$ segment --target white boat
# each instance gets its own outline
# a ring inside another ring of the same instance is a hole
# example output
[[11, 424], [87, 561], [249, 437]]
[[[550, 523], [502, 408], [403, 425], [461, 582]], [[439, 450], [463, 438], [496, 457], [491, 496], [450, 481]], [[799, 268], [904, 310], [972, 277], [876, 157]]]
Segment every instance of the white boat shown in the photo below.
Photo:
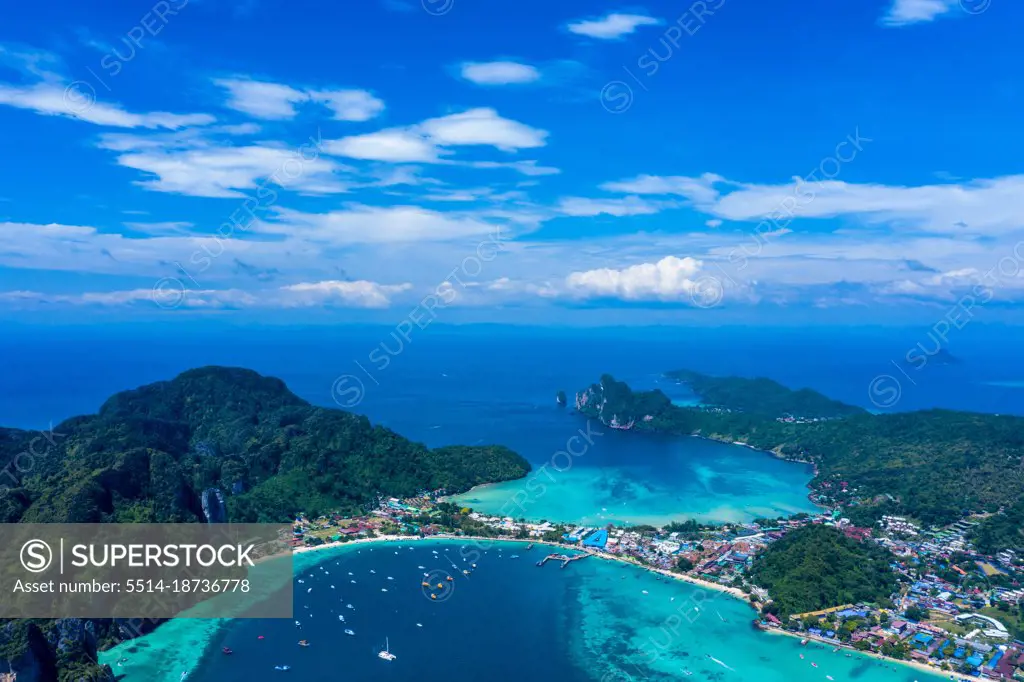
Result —
[[393, 661], [398, 657], [389, 651], [389, 642], [386, 637], [386, 646], [384, 650], [378, 652], [378, 657], [382, 659], [388, 661]]
[[345, 629], [344, 631], [346, 635], [353, 636], [355, 635], [354, 631], [353, 631], [350, 629]]

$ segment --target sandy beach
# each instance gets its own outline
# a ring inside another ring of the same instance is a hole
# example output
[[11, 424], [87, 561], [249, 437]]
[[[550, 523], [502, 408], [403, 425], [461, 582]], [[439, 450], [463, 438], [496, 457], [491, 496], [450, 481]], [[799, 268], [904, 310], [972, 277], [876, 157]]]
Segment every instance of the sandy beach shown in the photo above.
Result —
[[579, 546], [534, 539], [510, 538], [492, 538], [477, 536], [440, 535], [428, 537], [387, 535], [370, 538], [364, 538], [343, 542], [327, 543], [311, 547], [300, 547], [293, 550], [296, 554], [351, 545], [401, 541], [428, 542], [432, 540], [464, 541], [470, 543], [491, 543], [496, 542], [529, 543], [567, 550], [582, 551], [596, 558], [614, 561], [660, 574], [666, 577], [682, 581], [730, 595], [753, 605], [755, 600], [739, 589], [700, 579], [695, 577], [645, 565], [640, 563], [632, 557], [616, 555], [598, 551], [582, 550]]
[[857, 652], [865, 656], [885, 662], [906, 666], [927, 672], [933, 675], [941, 675], [965, 682], [975, 679], [955, 672], [942, 670], [937, 667], [928, 665], [916, 660], [903, 660], [890, 658], [875, 652], [860, 651], [850, 646], [805, 633], [798, 633], [790, 632], [777, 628], [770, 628], [762, 631], [770, 634], [783, 635], [800, 639], [807, 639], [833, 648], [838, 647], [844, 651]]

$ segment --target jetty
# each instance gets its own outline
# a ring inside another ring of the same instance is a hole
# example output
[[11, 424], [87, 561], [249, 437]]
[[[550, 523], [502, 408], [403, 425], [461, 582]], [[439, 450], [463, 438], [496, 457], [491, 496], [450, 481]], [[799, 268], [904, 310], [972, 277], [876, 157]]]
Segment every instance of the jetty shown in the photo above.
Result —
[[569, 563], [586, 558], [589, 554], [585, 553], [577, 555], [571, 556], [563, 554], [557, 554], [553, 553], [546, 556], [535, 564], [539, 567], [543, 565], [550, 560], [562, 562], [560, 568], [564, 569]]

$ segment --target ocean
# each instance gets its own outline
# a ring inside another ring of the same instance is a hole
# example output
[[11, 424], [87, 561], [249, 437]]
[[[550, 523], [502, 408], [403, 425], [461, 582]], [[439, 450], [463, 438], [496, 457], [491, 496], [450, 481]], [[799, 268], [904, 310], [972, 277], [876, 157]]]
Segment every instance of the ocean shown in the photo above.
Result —
[[[1024, 415], [1024, 367], [1016, 360], [1022, 334], [1016, 329], [964, 328], [947, 349], [957, 361], [940, 363], [927, 333], [913, 330], [785, 329], [546, 329], [482, 327], [418, 329], [404, 338], [392, 328], [245, 328], [211, 324], [206, 327], [11, 328], [0, 339], [0, 425], [41, 429], [74, 415], [93, 412], [114, 392], [169, 378], [186, 369], [209, 364], [243, 366], [283, 379], [294, 392], [315, 404], [350, 409], [426, 445], [497, 443], [517, 449], [539, 470], [547, 465], [546, 492], [523, 495], [518, 481], [469, 491], [463, 499], [482, 510], [554, 521], [661, 523], [676, 517], [726, 521], [805, 510], [809, 469], [744, 448], [688, 438], [669, 438], [610, 432], [555, 404], [555, 392], [575, 393], [607, 372], [637, 388], [660, 387], [678, 402], [694, 398], [662, 378], [662, 372], [679, 367], [726, 375], [765, 376], [879, 412], [937, 407]], [[304, 680], [448, 679], [458, 677], [556, 682], [678, 679], [689, 669], [695, 679], [732, 680], [858, 680], [862, 682], [923, 679], [921, 673], [822, 649], [802, 649], [789, 638], [755, 632], [747, 625], [754, 614], [740, 602], [683, 583], [666, 583], [635, 569], [593, 559], [539, 570], [526, 555], [511, 560], [512, 548], [492, 549], [469, 579], [456, 573], [456, 592], [441, 604], [422, 596], [417, 566], [436, 562], [426, 544], [409, 549], [307, 553], [302, 561], [339, 561], [328, 580], [314, 565], [314, 598], [300, 592], [295, 606], [301, 632], [289, 621], [171, 622], [151, 636], [118, 649], [128, 681], [178, 680], [182, 671], [203, 660], [189, 678], [202, 682], [290, 674]], [[344, 636], [337, 617], [343, 599], [354, 606], [355, 637]], [[374, 654], [387, 637], [399, 659], [389, 665]], [[355, 573], [359, 582], [330, 585], [336, 571]], [[650, 657], [651, 638], [666, 642], [661, 657]], [[576, 435], [571, 465], [558, 455]], [[679, 602], [696, 605], [700, 611], [677, 613]], [[711, 597], [718, 616], [699, 605]], [[236, 654], [221, 656], [220, 646], [230, 646]], [[275, 672], [274, 665], [291, 665], [287, 673]], [[393, 575], [395, 587], [379, 581]]]
[[[447, 682], [453, 679], [484, 679], [496, 682], [657, 682], [683, 679], [728, 681], [807, 682], [827, 679], [867, 682], [905, 682], [941, 678], [909, 668], [815, 644], [801, 646], [796, 638], [761, 633], [750, 626], [755, 611], [733, 597], [612, 561], [585, 559], [560, 570], [557, 563], [535, 566], [550, 548], [505, 542], [475, 544], [451, 540], [356, 544], [297, 556], [295, 620], [234, 620], [217, 630], [202, 622], [178, 621], [147, 637], [109, 651], [101, 658], [128, 682], [178, 682], [186, 669], [188, 682], [240, 682], [284, 676], [309, 682], [409, 680]], [[376, 655], [386, 644], [397, 659], [388, 663]]]

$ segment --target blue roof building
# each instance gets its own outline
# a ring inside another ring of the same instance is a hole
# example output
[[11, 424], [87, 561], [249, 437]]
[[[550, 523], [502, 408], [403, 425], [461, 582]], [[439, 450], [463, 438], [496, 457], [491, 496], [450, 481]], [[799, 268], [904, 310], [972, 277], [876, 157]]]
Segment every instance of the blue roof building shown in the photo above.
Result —
[[926, 648], [930, 645], [934, 638], [932, 635], [925, 633], [918, 633], [914, 636], [913, 641], [914, 645], [920, 648]]
[[588, 547], [603, 548], [605, 547], [608, 539], [607, 531], [602, 529], [597, 531], [584, 540], [583, 545]]

